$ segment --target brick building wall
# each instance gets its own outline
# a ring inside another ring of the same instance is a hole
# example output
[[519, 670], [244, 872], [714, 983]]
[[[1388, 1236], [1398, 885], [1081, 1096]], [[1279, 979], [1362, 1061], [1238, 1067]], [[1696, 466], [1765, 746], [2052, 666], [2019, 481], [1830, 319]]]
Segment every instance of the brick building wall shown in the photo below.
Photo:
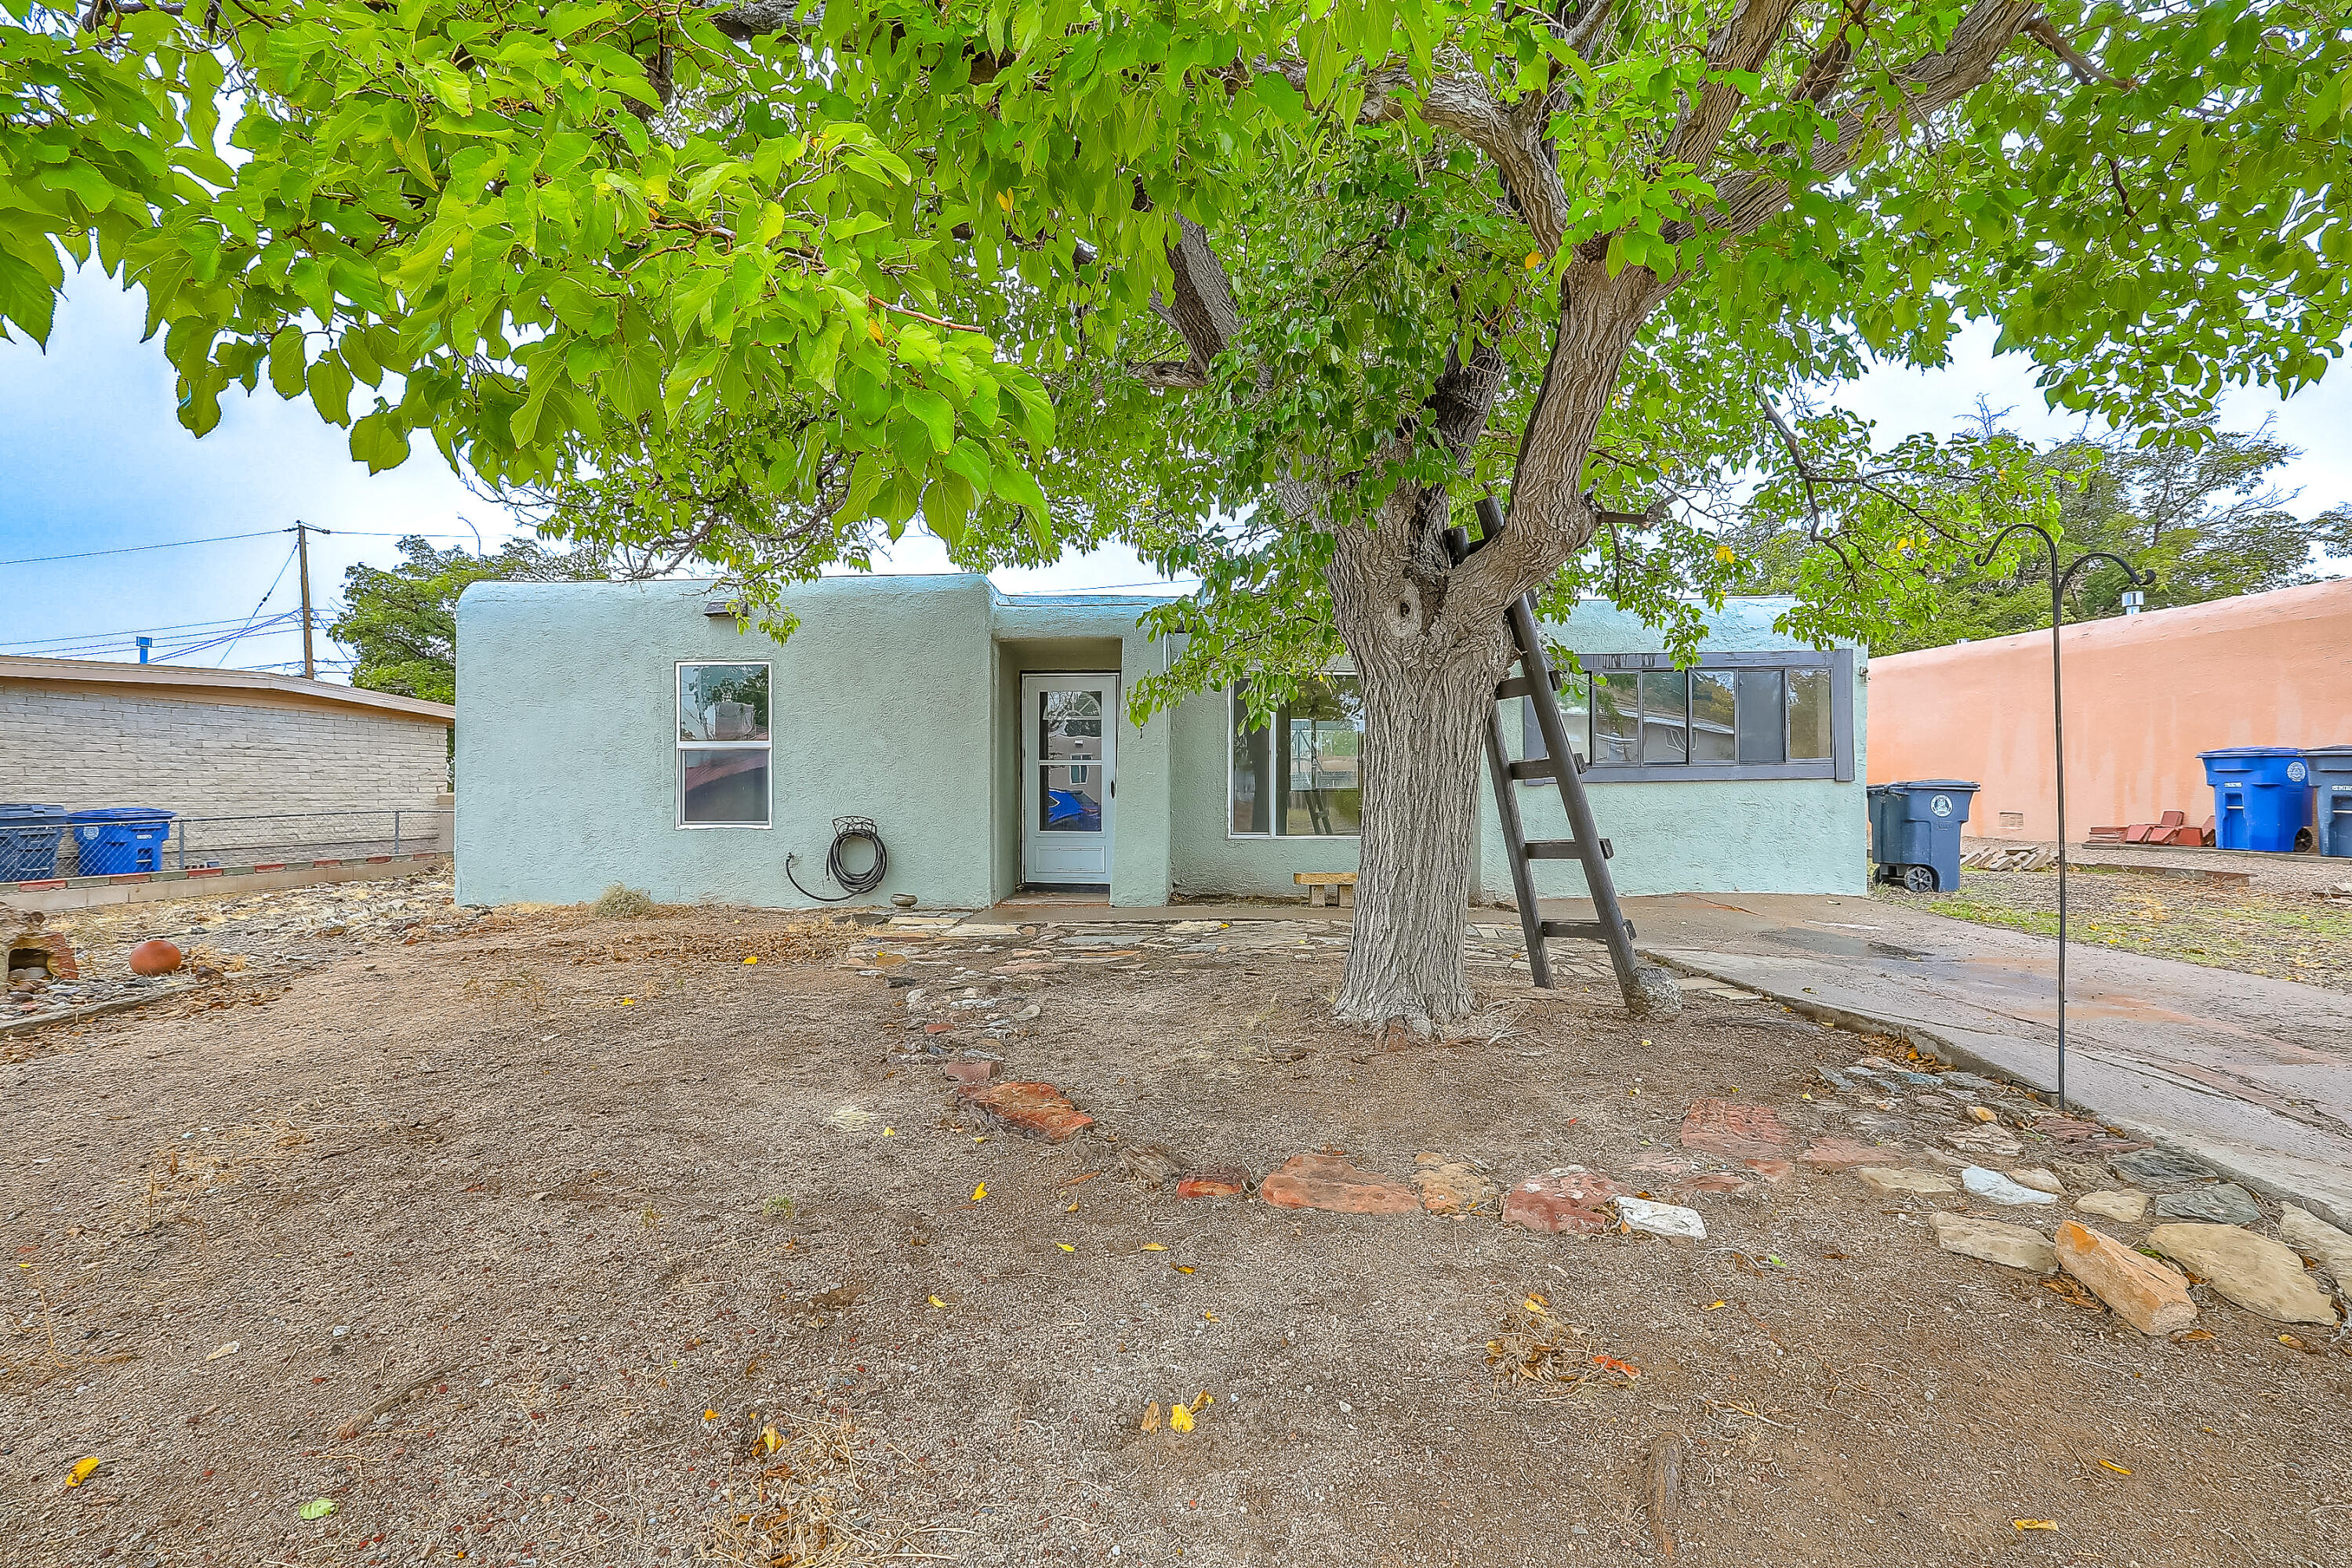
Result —
[[[447, 725], [431, 719], [258, 692], [171, 691], [0, 681], [0, 801], [41, 803], [79, 809], [123, 805], [157, 807], [196, 818], [348, 811], [432, 811], [449, 790]], [[278, 819], [241, 836], [288, 838], [360, 830], [361, 825], [303, 825]], [[410, 835], [436, 832], [436, 818], [403, 823]], [[445, 817], [436, 845], [416, 843], [415, 848], [448, 847]]]

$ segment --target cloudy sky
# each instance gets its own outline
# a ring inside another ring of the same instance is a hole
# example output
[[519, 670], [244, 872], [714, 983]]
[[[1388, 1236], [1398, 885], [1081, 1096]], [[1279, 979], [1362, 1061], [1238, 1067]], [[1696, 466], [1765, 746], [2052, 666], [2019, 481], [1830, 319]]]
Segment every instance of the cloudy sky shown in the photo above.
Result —
[[[221, 426], [199, 442], [175, 422], [172, 374], [158, 342], [141, 343], [141, 306], [107, 279], [87, 273], [74, 279], [46, 353], [23, 340], [0, 346], [0, 652], [135, 659], [134, 636], [144, 631], [183, 662], [299, 668], [299, 582], [289, 560], [297, 519], [331, 532], [311, 542], [313, 603], [332, 605], [349, 563], [395, 560], [394, 535], [419, 531], [443, 543], [490, 544], [513, 531], [497, 508], [474, 498], [426, 445], [403, 468], [372, 478], [348, 457], [344, 432], [268, 392], [225, 396]], [[2074, 433], [2078, 424], [2045, 411], [2023, 360], [1991, 358], [1990, 328], [1968, 335], [1952, 366], [1935, 372], [1882, 369], [1838, 394], [1892, 438], [1920, 429], [1948, 435], [1984, 396], [2023, 433], [2044, 438]], [[2281, 435], [2305, 454], [2283, 475], [2307, 513], [2352, 500], [2352, 372], [2339, 370], [2329, 382], [2286, 403], [2256, 390], [2236, 395], [2224, 411], [2229, 426], [2250, 428], [2272, 416]], [[999, 574], [1008, 591], [1139, 585], [1152, 575], [1129, 552], [1112, 548], [1039, 571]], [[940, 570], [945, 562], [935, 542], [916, 537], [897, 552], [892, 570]], [[159, 549], [143, 547], [191, 540], [221, 541]], [[322, 662], [342, 657], [321, 637]]]

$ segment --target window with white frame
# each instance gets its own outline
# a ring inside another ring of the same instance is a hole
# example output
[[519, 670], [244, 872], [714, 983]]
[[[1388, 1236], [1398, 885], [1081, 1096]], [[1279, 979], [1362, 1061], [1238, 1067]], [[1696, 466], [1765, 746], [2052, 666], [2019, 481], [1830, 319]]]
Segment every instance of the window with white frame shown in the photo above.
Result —
[[770, 666], [766, 663], [681, 663], [677, 666], [677, 818], [679, 827], [768, 826], [771, 821]]
[[[1601, 783], [1614, 779], [1783, 778], [1822, 777], [1850, 781], [1853, 774], [1853, 651], [1704, 654], [1695, 667], [1677, 670], [1664, 655], [1600, 655], [1582, 658], [1586, 671], [1563, 677], [1559, 703], [1571, 749], [1587, 763], [1587, 776]], [[1530, 702], [1523, 704], [1523, 738], [1528, 757], [1547, 755]]]
[[1230, 695], [1229, 837], [1356, 837], [1360, 829], [1363, 710], [1356, 675], [1335, 671], [1305, 682], [1267, 727], [1254, 725], [1246, 703], [1247, 683], [1236, 683]]

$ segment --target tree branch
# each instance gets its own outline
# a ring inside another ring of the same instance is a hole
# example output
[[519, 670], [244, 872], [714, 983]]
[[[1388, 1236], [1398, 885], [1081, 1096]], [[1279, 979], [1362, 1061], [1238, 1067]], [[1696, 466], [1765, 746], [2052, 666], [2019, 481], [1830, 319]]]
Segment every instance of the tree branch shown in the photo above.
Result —
[[[1988, 79], [2005, 51], [2035, 16], [2038, 0], [1978, 0], [1958, 23], [1948, 48], [1921, 58], [1892, 77], [1892, 85], [1902, 102], [1898, 110], [1887, 110], [1881, 89], [1870, 83], [1849, 93], [1843, 105], [1830, 114], [1837, 134], [1823, 154], [1814, 158], [1806, 173], [1813, 184], [1830, 183], [1851, 168], [1873, 141], [1889, 130], [1890, 111], [1897, 131], [1920, 121], [1958, 100]], [[1790, 197], [1790, 181], [1781, 176], [1758, 171], [1723, 183], [1712, 226], [1735, 236], [1752, 233], [1781, 210]], [[1687, 227], [1669, 237], [1686, 237]]]
[[2116, 77], [2079, 51], [2046, 17], [2037, 16], [2021, 29], [2024, 34], [2043, 45], [2064, 64], [2079, 82], [2084, 85], [2103, 85], [2126, 89], [2138, 86], [2138, 79]]
[[739, 43], [778, 33], [796, 36], [821, 24], [824, 14], [824, 0], [745, 0], [711, 16], [712, 26], [723, 35]]
[[[1706, 62], [1717, 72], [1757, 71], [1781, 36], [1793, 11], [1796, 0], [1738, 0], [1731, 19], [1709, 41]], [[1668, 139], [1660, 161], [1666, 163], [1685, 163], [1702, 168], [1712, 157], [1747, 94], [1727, 80], [1708, 81], [1696, 100], [1687, 107]]]

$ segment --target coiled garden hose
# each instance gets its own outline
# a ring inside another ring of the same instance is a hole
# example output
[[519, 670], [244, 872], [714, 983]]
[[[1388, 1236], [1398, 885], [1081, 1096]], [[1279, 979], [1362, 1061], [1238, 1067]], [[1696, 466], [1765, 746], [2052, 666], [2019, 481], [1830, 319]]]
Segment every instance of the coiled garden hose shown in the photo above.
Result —
[[[800, 884], [792, 870], [796, 856], [788, 854], [785, 867], [788, 879], [803, 896], [818, 901], [843, 901], [872, 891], [885, 880], [887, 866], [887, 851], [873, 820], [859, 816], [846, 816], [834, 820], [835, 833], [825, 861], [825, 875], [844, 890], [838, 897], [817, 894]], [[871, 845], [872, 865], [861, 870], [850, 871], [845, 858], [845, 847], [859, 841]]]

